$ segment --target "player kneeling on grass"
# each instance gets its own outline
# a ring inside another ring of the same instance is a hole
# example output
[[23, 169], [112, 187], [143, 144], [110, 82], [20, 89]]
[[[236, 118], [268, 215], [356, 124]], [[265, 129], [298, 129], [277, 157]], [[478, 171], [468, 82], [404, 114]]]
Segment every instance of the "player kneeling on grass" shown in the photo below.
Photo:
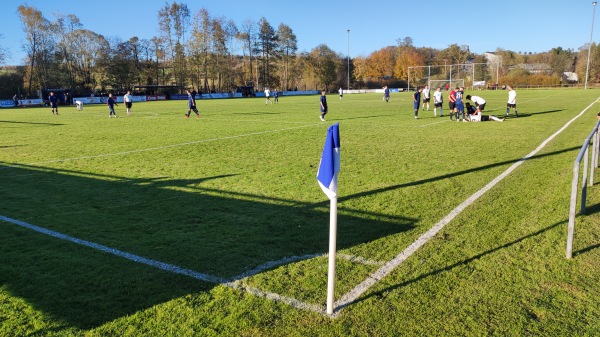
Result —
[[470, 100], [475, 104], [476, 110], [476, 111], [480, 113], [484, 110], [486, 103], [486, 101], [482, 98], [478, 96], [474, 96], [468, 95], [467, 94], [466, 99]]
[[80, 100], [76, 100], [75, 102], [77, 109], [77, 111], [82, 111], [83, 107], [83, 102]]
[[482, 115], [480, 111], [479, 111], [473, 106], [469, 103], [467, 101], [466, 106], [466, 111], [469, 121], [473, 122], [490, 121], [490, 120], [494, 121], [503, 122], [504, 120], [505, 119], [501, 119], [494, 116]]

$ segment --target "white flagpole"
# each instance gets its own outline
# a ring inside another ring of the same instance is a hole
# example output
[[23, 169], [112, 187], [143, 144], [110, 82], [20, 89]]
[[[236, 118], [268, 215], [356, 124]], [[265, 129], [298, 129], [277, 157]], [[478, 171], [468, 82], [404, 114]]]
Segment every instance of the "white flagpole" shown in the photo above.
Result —
[[329, 248], [328, 271], [327, 301], [327, 314], [332, 316], [334, 309], [334, 299], [335, 277], [335, 270], [336, 248], [337, 226], [337, 196], [330, 199], [330, 221]]

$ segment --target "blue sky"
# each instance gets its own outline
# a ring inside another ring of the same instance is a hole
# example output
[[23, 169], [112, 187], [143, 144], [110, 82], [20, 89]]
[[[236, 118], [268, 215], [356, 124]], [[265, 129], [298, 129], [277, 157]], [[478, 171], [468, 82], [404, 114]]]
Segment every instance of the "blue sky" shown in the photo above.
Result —
[[[376, 2], [347, 0], [343, 1], [244, 1], [232, 0], [218, 1], [180, 0], [188, 5], [194, 15], [202, 7], [207, 9], [211, 16], [232, 19], [239, 27], [246, 18], [257, 21], [264, 16], [275, 29], [281, 22], [289, 25], [297, 36], [300, 51], [308, 51], [320, 44], [325, 44], [335, 51], [345, 55], [349, 52], [351, 57], [367, 56], [372, 52], [390, 45], [395, 45], [398, 38], [411, 37], [417, 47], [424, 46], [442, 49], [451, 44], [468, 45], [473, 53], [481, 53], [499, 48], [528, 52], [547, 51], [554, 47], [577, 49], [589, 43], [594, 8], [589, 0], [514, 0], [496, 1], [476, 0], [380, 1]], [[8, 64], [21, 64], [24, 54], [21, 47], [25, 40], [21, 23], [16, 13], [18, 5], [25, 4], [39, 8], [49, 20], [53, 21], [55, 13], [76, 14], [85, 28], [108, 37], [119, 37], [125, 41], [134, 35], [146, 39], [158, 34], [157, 13], [167, 0], [133, 0], [125, 1], [105, 0], [101, 1], [75, 0], [4, 0], [0, 15], [0, 45], [9, 50]], [[594, 25], [594, 41], [600, 41], [600, 29], [597, 29], [598, 17]]]

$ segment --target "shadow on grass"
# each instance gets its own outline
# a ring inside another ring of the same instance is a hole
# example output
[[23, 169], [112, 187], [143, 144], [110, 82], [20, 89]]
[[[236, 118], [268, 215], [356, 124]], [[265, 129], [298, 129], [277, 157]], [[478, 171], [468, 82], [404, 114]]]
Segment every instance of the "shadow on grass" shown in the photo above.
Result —
[[[0, 163], [3, 177], [0, 191], [1, 215], [139, 256], [222, 278], [231, 278], [269, 261], [327, 251], [329, 216], [326, 202], [310, 207], [304, 204], [214, 190], [203, 189], [202, 184], [209, 180], [229, 179], [237, 174], [230, 174], [194, 179], [172, 179], [165, 177], [141, 179], [26, 166], [8, 168]], [[214, 284], [160, 270], [67, 241], [32, 231], [11, 223], [0, 222], [0, 287], [12, 296], [22, 298], [34, 308], [66, 325], [87, 329], [191, 293], [210, 290]], [[397, 217], [392, 219], [374, 214], [349, 213], [341, 211], [338, 215], [338, 250], [413, 229], [416, 219]]]
[[539, 112], [522, 113], [521, 111], [518, 116], [518, 117], [514, 115], [514, 112], [510, 111], [512, 112], [508, 115], [510, 116], [505, 116], [505, 118], [510, 119], [515, 119], [528, 117], [536, 115], [546, 114], [560, 112], [564, 110], [562, 109], [558, 109], [560, 110], [551, 110]]
[[573, 252], [573, 257], [580, 255], [593, 250], [600, 248], [600, 244], [596, 244], [585, 248], [578, 251]]
[[60, 126], [65, 124], [57, 123], [48, 123], [32, 122], [12, 121], [8, 121], [0, 120], [0, 125], [3, 124], [23, 124], [37, 126]]
[[[475, 172], [492, 168], [516, 163], [523, 159], [515, 159], [473, 168], [461, 171], [454, 172], [440, 176], [409, 182], [402, 184], [394, 185], [368, 191], [361, 192], [345, 196], [339, 198], [339, 201], [343, 201], [367, 196], [390, 191], [402, 188], [425, 184], [441, 180], [455, 177]], [[559, 154], [580, 149], [578, 146], [543, 154], [539, 154], [531, 157], [525, 160], [531, 160]]]
[[[597, 213], [600, 213], [600, 204], [594, 204], [596, 205], [588, 206], [586, 207], [584, 216], [588, 216], [593, 215]], [[573, 253], [573, 257], [577, 256], [596, 249], [600, 248], [600, 244], [596, 244], [585, 248], [578, 251], [574, 251]]]
[[600, 212], [600, 204], [596, 204], [591, 206], [586, 206], [585, 211], [585, 215], [591, 215]]
[[562, 224], [566, 224], [569, 220], [564, 220], [530, 234], [492, 249], [488, 250], [464, 260], [455, 263], [446, 267], [426, 273], [407, 281], [364, 296], [358, 299], [355, 303], [363, 301], [371, 297], [377, 296], [381, 298], [385, 293], [408, 285], [422, 280], [429, 277], [437, 275], [444, 272], [450, 271], [457, 267], [465, 265], [501, 250], [512, 246], [523, 241], [542, 234]]

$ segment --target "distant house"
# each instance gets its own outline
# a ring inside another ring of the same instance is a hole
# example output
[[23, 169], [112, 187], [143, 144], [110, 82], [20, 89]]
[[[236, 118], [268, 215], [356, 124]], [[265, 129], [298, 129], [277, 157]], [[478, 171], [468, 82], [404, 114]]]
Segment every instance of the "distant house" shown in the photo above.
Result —
[[[532, 74], [538, 74], [551, 75], [553, 71], [549, 64], [543, 63], [538, 63], [532, 64], [526, 63], [528, 64], [518, 64], [509, 66], [504, 70], [510, 71], [514, 69], [523, 69]], [[497, 55], [491, 52], [487, 52], [483, 54], [486, 59], [488, 63], [495, 63], [502, 64], [502, 55]]]
[[562, 82], [571, 83], [577, 83], [578, 81], [578, 77], [577, 73], [573, 72], [564, 72], [561, 78]]
[[502, 57], [501, 55], [497, 55], [491, 52], [485, 52], [483, 55], [488, 63], [498, 64], [502, 64]]

